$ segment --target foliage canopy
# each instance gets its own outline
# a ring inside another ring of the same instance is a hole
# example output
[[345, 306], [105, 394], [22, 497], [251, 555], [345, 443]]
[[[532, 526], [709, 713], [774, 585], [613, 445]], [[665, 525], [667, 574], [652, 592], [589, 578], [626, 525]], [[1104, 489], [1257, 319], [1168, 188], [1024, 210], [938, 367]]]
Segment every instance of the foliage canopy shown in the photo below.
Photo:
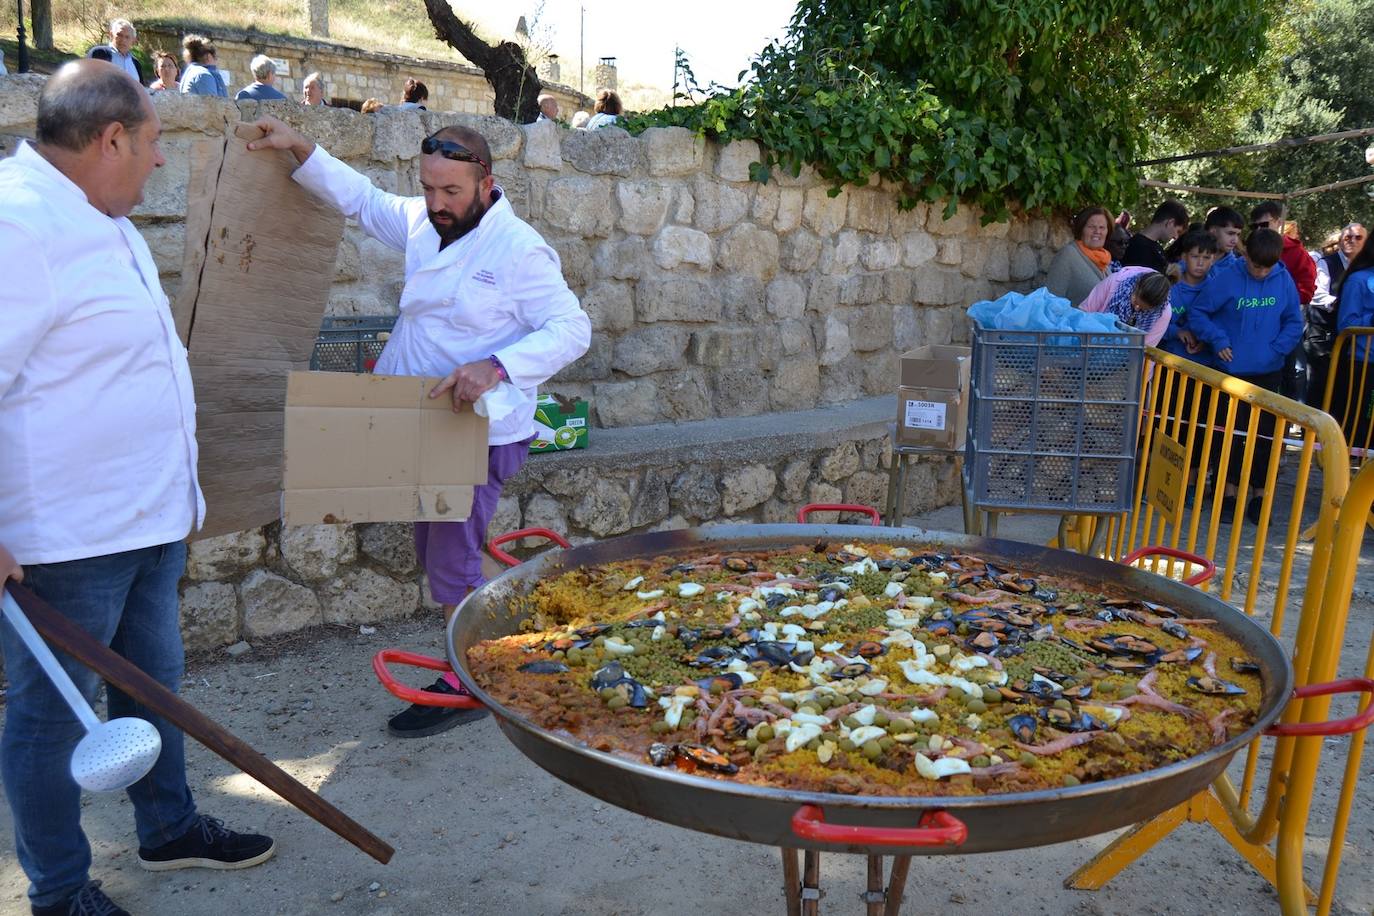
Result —
[[1136, 199], [1136, 173], [1131, 166], [1153, 133], [1205, 117], [1207, 102], [1225, 90], [1229, 78], [1256, 63], [1265, 48], [1268, 29], [1281, 0], [800, 0], [784, 39], [763, 49], [737, 89], [716, 88], [699, 104], [664, 109], [633, 119], [631, 129], [676, 123], [724, 140], [755, 138], [765, 150], [758, 179], [779, 167], [795, 174], [808, 162], [827, 180], [862, 184], [875, 174], [908, 187], [907, 201], [972, 199], [992, 218], [1003, 216], [1014, 201], [1029, 209]]

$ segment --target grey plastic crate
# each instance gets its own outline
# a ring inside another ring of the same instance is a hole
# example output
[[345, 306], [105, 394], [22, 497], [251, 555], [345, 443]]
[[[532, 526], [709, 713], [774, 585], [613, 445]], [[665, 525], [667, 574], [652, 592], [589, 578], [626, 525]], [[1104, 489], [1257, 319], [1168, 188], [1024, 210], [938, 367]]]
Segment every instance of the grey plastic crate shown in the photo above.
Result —
[[324, 318], [310, 362], [310, 370], [358, 373], [370, 372], [385, 345], [386, 338], [396, 322], [395, 316], [370, 316], [364, 317]]
[[1024, 509], [1074, 513], [1112, 513], [1126, 510], [1134, 483], [1141, 376], [1144, 358], [1144, 333], [1120, 324], [1116, 334], [1051, 331], [1014, 331], [985, 328], [974, 322], [970, 422], [964, 470], [972, 504], [982, 509]]

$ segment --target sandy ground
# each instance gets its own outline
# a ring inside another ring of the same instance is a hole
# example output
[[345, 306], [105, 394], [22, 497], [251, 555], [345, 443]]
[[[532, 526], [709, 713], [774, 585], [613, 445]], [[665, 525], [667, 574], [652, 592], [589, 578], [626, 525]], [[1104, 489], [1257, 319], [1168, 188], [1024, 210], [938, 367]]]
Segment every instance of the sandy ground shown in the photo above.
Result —
[[[279, 854], [259, 868], [237, 873], [190, 871], [155, 876], [138, 868], [130, 807], [121, 793], [87, 797], [84, 823], [94, 846], [93, 872], [113, 898], [136, 914], [195, 916], [203, 914], [571, 914], [782, 913], [779, 855], [771, 848], [711, 837], [642, 818], [572, 789], [531, 764], [506, 741], [490, 718], [426, 740], [400, 741], [387, 738], [382, 724], [401, 705], [378, 687], [368, 664], [376, 649], [395, 645], [442, 655], [437, 623], [417, 619], [378, 627], [371, 636], [340, 628], [312, 632], [231, 660], [221, 656], [191, 661], [183, 695], [397, 848], [392, 864], [381, 866], [294, 810], [194, 742], [188, 742], [189, 774], [201, 808], [238, 829], [264, 830], [278, 839]], [[1046, 848], [977, 856], [915, 859], [903, 913], [1034, 914], [1248, 914], [1277, 911], [1275, 894], [1210, 827], [1186, 825], [1098, 893], [1066, 890], [1061, 880], [1113, 838], [1111, 834]], [[1351, 825], [1336, 913], [1369, 914], [1374, 907], [1374, 819], [1366, 792]], [[823, 855], [824, 913], [861, 913], [865, 874], [861, 856]], [[26, 880], [14, 859], [8, 811], [0, 812], [0, 913], [26, 913]], [[1340, 762], [1324, 768], [1308, 851], [1308, 877], [1319, 873]], [[1370, 638], [1371, 595], [1358, 591], [1346, 653], [1357, 664]], [[1044, 542], [1054, 528], [1045, 518], [1005, 519], [1000, 535]], [[915, 521], [929, 528], [960, 529], [958, 510], [946, 509]]]

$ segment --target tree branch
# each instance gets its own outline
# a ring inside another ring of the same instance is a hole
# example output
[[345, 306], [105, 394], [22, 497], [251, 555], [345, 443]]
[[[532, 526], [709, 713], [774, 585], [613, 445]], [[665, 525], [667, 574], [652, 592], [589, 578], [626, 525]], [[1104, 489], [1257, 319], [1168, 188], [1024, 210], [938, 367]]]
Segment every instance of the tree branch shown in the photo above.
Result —
[[454, 14], [447, 0], [424, 0], [426, 11], [438, 38], [451, 46], [482, 70], [495, 95], [494, 107], [496, 115], [524, 123], [535, 121], [539, 113], [537, 100], [542, 84], [519, 44], [508, 41], [492, 46], [478, 37], [472, 27]]

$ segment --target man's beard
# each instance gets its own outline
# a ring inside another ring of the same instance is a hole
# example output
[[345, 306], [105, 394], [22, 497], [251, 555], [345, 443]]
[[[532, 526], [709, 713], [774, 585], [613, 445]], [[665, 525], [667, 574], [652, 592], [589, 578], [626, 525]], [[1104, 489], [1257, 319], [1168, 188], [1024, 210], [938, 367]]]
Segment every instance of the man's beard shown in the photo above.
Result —
[[[477, 226], [488, 208], [483, 202], [479, 192], [460, 216], [448, 210], [428, 211], [428, 215], [433, 226], [441, 239], [440, 250], [461, 238]], [[435, 221], [440, 216], [448, 219], [447, 225]]]

